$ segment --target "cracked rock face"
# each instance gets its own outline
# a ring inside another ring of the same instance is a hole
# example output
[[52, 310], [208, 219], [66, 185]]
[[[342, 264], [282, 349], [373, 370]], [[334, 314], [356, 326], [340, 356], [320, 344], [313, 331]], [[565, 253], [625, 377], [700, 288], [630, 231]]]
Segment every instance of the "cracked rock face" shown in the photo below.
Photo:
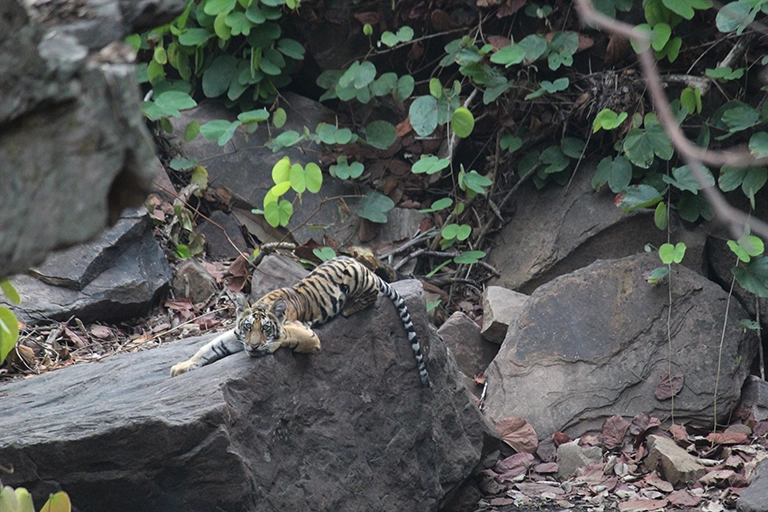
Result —
[[[672, 402], [659, 385], [671, 365], [674, 382], [682, 385], [674, 400], [675, 422], [711, 425], [713, 418], [713, 400], [716, 395], [718, 419], [725, 420], [739, 401], [740, 391], [757, 351], [757, 336], [738, 325], [747, 314], [736, 301], [730, 301], [730, 310], [726, 318], [727, 295], [719, 286], [680, 265], [671, 274], [672, 289], [671, 342], [667, 338], [668, 290], [666, 285], [652, 286], [644, 279], [659, 263], [655, 253], [614, 260], [599, 261], [585, 268], [558, 278], [539, 288], [532, 294], [519, 320], [511, 326], [497, 356], [486, 373], [488, 385], [487, 414], [494, 422], [506, 417], [523, 417], [533, 426], [540, 440], [559, 430], [574, 438], [588, 431], [599, 431], [605, 419], [615, 414], [630, 418], [639, 413], [647, 413], [662, 419], [668, 418]], [[727, 321], [717, 387], [720, 334], [727, 317]]]
[[0, 415], [0, 465], [14, 467], [14, 474], [3, 476], [3, 484], [27, 487], [38, 501], [59, 488], [68, 492], [75, 507], [82, 512], [190, 511], [195, 512], [226, 511], [435, 511], [450, 498], [486, 454], [498, 449], [498, 436], [471, 403], [453, 358], [435, 331], [428, 326], [423, 292], [418, 281], [405, 281], [394, 285], [405, 299], [422, 342], [433, 387], [425, 390], [421, 385], [411, 349], [395, 308], [384, 296], [373, 307], [346, 318], [339, 317], [317, 329], [324, 348], [319, 355], [298, 354], [282, 349], [271, 356], [252, 359], [242, 352], [176, 378], [169, 378], [170, 365], [185, 359], [211, 337], [188, 339], [143, 352], [115, 355], [95, 364], [76, 365], [33, 378], [0, 384], [3, 411]]
[[29, 13], [20, 0], [2, 0], [0, 4], [0, 110], [0, 184], [0, 275], [12, 275], [42, 261], [50, 250], [70, 246], [93, 238], [106, 226], [115, 222], [125, 207], [140, 205], [147, 195], [154, 171], [154, 150], [140, 110], [138, 90], [133, 63], [107, 62], [93, 52], [135, 30], [150, 11], [162, 14], [155, 21], [162, 24], [163, 16], [177, 15], [183, 7], [183, 1], [140, 2], [130, 7], [128, 2], [81, 2], [68, 19], [56, 18], [64, 12], [52, 9], [49, 16], [44, 16], [29, 2]]

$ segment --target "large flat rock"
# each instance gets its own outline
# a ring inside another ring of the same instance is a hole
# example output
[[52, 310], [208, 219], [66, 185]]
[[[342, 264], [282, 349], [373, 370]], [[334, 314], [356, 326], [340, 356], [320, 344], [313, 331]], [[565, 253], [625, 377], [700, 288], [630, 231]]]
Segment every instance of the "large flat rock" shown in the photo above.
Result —
[[338, 318], [318, 329], [324, 351], [315, 356], [280, 350], [273, 356], [252, 359], [241, 353], [175, 378], [169, 378], [170, 365], [189, 357], [206, 339], [188, 339], [144, 352], [112, 356], [99, 363], [78, 365], [29, 379], [0, 384], [4, 410], [0, 416], [0, 466], [13, 466], [15, 473], [3, 476], [3, 484], [28, 487], [38, 500], [59, 487], [68, 492], [79, 511], [327, 511], [435, 511], [470, 473], [484, 454], [496, 447], [497, 437], [467, 397], [454, 362], [437, 334], [427, 326], [424, 298], [419, 283], [410, 281], [394, 285], [406, 299], [422, 341], [433, 388], [421, 387], [413, 356], [394, 307], [382, 296], [374, 307], [347, 318]]

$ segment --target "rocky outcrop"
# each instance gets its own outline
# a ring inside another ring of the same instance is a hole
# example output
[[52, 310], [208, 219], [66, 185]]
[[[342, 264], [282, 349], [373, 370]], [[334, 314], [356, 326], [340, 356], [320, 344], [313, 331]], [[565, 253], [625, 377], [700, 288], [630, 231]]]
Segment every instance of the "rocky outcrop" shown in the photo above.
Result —
[[[117, 41], [151, 21], [160, 24], [183, 10], [182, 0], [127, 2], [117, 0], [79, 3], [78, 9], [65, 15], [48, 3], [6, 0], [0, 3], [0, 89], [3, 99], [0, 103], [0, 192], [0, 276], [18, 273], [43, 260], [50, 250], [69, 246], [94, 238], [109, 223], [115, 223], [124, 207], [140, 205], [146, 197], [155, 171], [152, 144], [141, 113], [134, 66], [118, 52], [94, 53], [106, 44]], [[100, 31], [83, 30], [87, 26]]]
[[[613, 203], [610, 191], [606, 190], [597, 193], [592, 190], [591, 180], [596, 162], [582, 166], [569, 187], [551, 186], [540, 191], [520, 192], [513, 221], [503, 228], [496, 238], [497, 247], [489, 257], [489, 261], [501, 272], [501, 276], [493, 280], [492, 284], [529, 294], [539, 286], [555, 278], [591, 264], [598, 259], [619, 258], [643, 252], [646, 243], [657, 247], [667, 241], [667, 233], [656, 229], [653, 220], [653, 212], [639, 211], [624, 215]], [[686, 229], [674, 216], [671, 220], [673, 240], [685, 242], [688, 248], [684, 264], [697, 272], [701, 272], [705, 238], [702, 231]]]
[[[560, 430], [574, 438], [587, 431], [599, 431], [605, 419], [615, 414], [630, 418], [639, 412], [666, 419], [671, 408], [669, 380], [665, 376], [670, 366], [672, 370], [672, 390], [680, 391], [674, 398], [675, 422], [711, 425], [713, 418], [713, 402], [716, 396], [718, 420], [726, 420], [738, 402], [741, 389], [757, 350], [757, 336], [738, 325], [747, 313], [734, 301], [730, 301], [730, 310], [726, 316], [727, 295], [721, 288], [685, 267], [677, 267], [672, 274], [671, 346], [667, 341], [668, 287], [649, 285], [644, 278], [659, 263], [655, 253], [616, 260], [599, 261], [585, 268], [556, 279], [534, 291], [518, 323], [511, 326], [499, 352], [486, 373], [488, 385], [487, 414], [495, 422], [506, 417], [524, 417], [533, 427], [541, 440]], [[720, 336], [727, 318], [722, 354], [719, 353]], [[718, 357], [721, 361], [718, 381]]]
[[374, 307], [347, 318], [338, 318], [317, 329], [324, 348], [319, 355], [297, 354], [284, 350], [260, 359], [238, 354], [173, 379], [168, 376], [170, 365], [189, 357], [206, 339], [189, 339], [144, 352], [111, 356], [97, 364], [77, 365], [35, 378], [0, 384], [4, 412], [0, 417], [0, 465], [14, 467], [14, 474], [3, 475], [3, 484], [28, 487], [38, 499], [59, 488], [67, 491], [78, 510], [115, 512], [144, 510], [233, 511], [436, 511], [488, 452], [496, 448], [498, 439], [468, 398], [453, 359], [434, 330], [427, 326], [424, 298], [417, 281], [394, 284], [409, 305], [417, 332], [421, 334], [433, 388], [421, 388], [412, 353], [394, 306], [382, 296]]
[[14, 276], [11, 280], [22, 298], [21, 305], [8, 305], [22, 321], [29, 323], [50, 320], [67, 320], [74, 316], [85, 322], [96, 321], [117, 322], [145, 314], [166, 289], [171, 278], [171, 270], [164, 254], [153, 237], [149, 216], [143, 211], [127, 211], [113, 227], [105, 231], [95, 241], [51, 254], [43, 264], [32, 269], [28, 275]]

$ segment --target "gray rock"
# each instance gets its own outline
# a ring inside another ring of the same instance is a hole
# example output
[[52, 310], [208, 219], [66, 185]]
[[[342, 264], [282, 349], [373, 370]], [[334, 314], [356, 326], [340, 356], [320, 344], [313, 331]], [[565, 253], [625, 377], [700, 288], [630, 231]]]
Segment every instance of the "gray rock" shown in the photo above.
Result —
[[3, 475], [3, 484], [27, 487], [38, 501], [60, 487], [67, 492], [79, 511], [187, 510], [192, 511], [359, 511], [363, 510], [436, 511], [471, 473], [484, 455], [498, 448], [499, 437], [470, 403], [458, 376], [458, 371], [444, 344], [427, 324], [421, 284], [411, 281], [394, 284], [407, 302], [424, 347], [433, 388], [422, 389], [410, 347], [395, 309], [383, 296], [374, 307], [347, 318], [338, 318], [317, 329], [324, 348], [318, 356], [281, 350], [268, 357], [250, 358], [241, 353], [173, 379], [168, 376], [170, 365], [190, 356], [207, 338], [188, 339], [140, 353], [115, 355], [95, 364], [77, 365], [30, 379], [0, 384], [4, 404], [0, 422], [0, 464], [14, 467], [14, 474]]
[[[503, 228], [496, 240], [497, 248], [489, 255], [489, 262], [501, 272], [501, 276], [492, 280], [492, 284], [529, 294], [537, 287], [559, 276], [587, 266], [598, 259], [618, 258], [643, 252], [646, 244], [659, 246], [667, 241], [667, 234], [657, 229], [653, 221], [653, 212], [640, 211], [626, 215], [613, 204], [613, 196], [607, 188], [596, 194], [592, 189], [591, 182], [596, 163], [582, 164], [569, 188], [552, 186], [539, 191], [532, 187], [520, 192], [516, 212], [511, 222]], [[673, 217], [673, 239], [686, 242], [688, 248], [684, 264], [698, 272], [702, 272], [702, 255], [705, 236], [699, 232], [690, 233]]]
[[128, 246], [132, 243], [151, 227], [151, 221], [143, 208], [140, 210], [126, 211], [112, 228], [106, 230], [93, 242], [79, 245], [69, 249], [52, 253], [40, 266], [30, 269], [30, 274], [43, 282], [53, 285], [77, 290], [81, 290], [103, 272], [115, 265], [118, 259]]
[[308, 275], [309, 271], [293, 259], [277, 254], [271, 254], [264, 257], [253, 273], [252, 278], [251, 298], [257, 300], [271, 291], [278, 288], [292, 286]]
[[212, 212], [209, 216], [210, 221], [205, 220], [196, 227], [196, 232], [205, 236], [206, 252], [209, 258], [216, 260], [233, 259], [237, 257], [242, 253], [248, 254], [251, 252], [247, 247], [238, 223], [223, 211], [217, 210]]
[[593, 446], [587, 447], [580, 446], [574, 441], [565, 443], [558, 446], [557, 451], [558, 478], [564, 480], [576, 475], [579, 469], [585, 467], [591, 463], [598, 463], [602, 461], [602, 450], [598, 447]]
[[[19, 319], [31, 324], [44, 320], [67, 320], [74, 315], [86, 322], [96, 320], [114, 322], [145, 314], [167, 288], [171, 275], [170, 267], [162, 251], [156, 242], [150, 230], [145, 230], [131, 240], [122, 239], [119, 254], [112, 254], [107, 257], [95, 256], [98, 261], [112, 260], [113, 264], [88, 282], [81, 290], [51, 285], [27, 275], [14, 276], [11, 280], [22, 298], [22, 304], [10, 306]], [[51, 266], [46, 266], [51, 275], [58, 275]], [[67, 272], [74, 266], [67, 264]], [[111, 237], [108, 231], [104, 237]]]
[[519, 317], [529, 297], [523, 294], [497, 286], [488, 286], [484, 291], [482, 296], [483, 314], [483, 324], [481, 332], [485, 339], [494, 343], [501, 344], [506, 336], [509, 325], [513, 324]]
[[454, 312], [440, 328], [438, 332], [454, 356], [461, 372], [470, 378], [484, 371], [495, 356], [498, 351], [498, 346], [488, 342], [481, 336], [479, 326], [463, 312]]
[[[106, 225], [116, 222], [124, 207], [141, 205], [149, 191], [154, 169], [154, 149], [140, 109], [135, 69], [132, 64], [111, 63], [89, 56], [89, 49], [104, 46], [101, 42], [79, 40], [55, 18], [56, 9], [51, 9], [52, 16], [42, 24], [32, 21], [18, 0], [9, 0], [0, 4], [0, 25], [0, 89], [4, 93], [0, 106], [0, 216], [0, 276], [21, 272], [42, 261], [49, 251], [81, 243], [95, 237]], [[110, 34], [104, 44], [120, 39], [134, 28], [124, 23], [115, 31], [112, 23], [102, 18], [102, 34]], [[183, 1], [162, 2], [168, 17], [181, 11]], [[92, 2], [104, 6], [105, 16], [119, 16], [118, 3]], [[152, 10], [152, 3], [141, 2], [141, 14], [132, 7], [135, 23]]]
[[195, 260], [189, 259], [181, 263], [177, 268], [176, 275], [172, 282], [172, 287], [174, 294], [177, 298], [187, 297], [191, 298], [193, 303], [196, 304], [207, 301], [213, 295], [219, 292], [219, 288], [214, 278], [202, 264]]
[[648, 440], [648, 448], [649, 452], [644, 464], [649, 471], [658, 470], [663, 478], [677, 488], [694, 483], [707, 472], [707, 468], [697, 462], [695, 457], [679, 446], [671, 439], [656, 435], [649, 435]]
[[754, 417], [755, 421], [762, 421], [768, 418], [768, 382], [765, 381], [754, 375], [749, 375], [746, 380], [742, 389], [741, 402], [741, 406], [751, 411]]
[[[615, 414], [630, 418], [641, 411], [660, 418], [668, 417], [670, 402], [657, 400], [653, 394], [668, 369], [667, 315], [668, 291], [665, 285], [653, 286], [645, 282], [645, 274], [658, 266], [656, 254], [648, 254], [596, 263], [544, 285], [533, 293], [519, 321], [510, 328], [498, 354], [486, 373], [488, 384], [487, 414], [495, 422], [506, 417], [525, 417], [542, 439], [559, 430], [574, 438], [588, 431], [600, 431], [604, 420]], [[710, 425], [712, 421], [712, 397], [717, 396], [718, 420], [725, 421], [738, 402], [741, 388], [757, 350], [757, 337], [739, 326], [739, 321], [746, 315], [741, 307], [732, 302], [725, 333], [718, 387], [715, 393], [720, 333], [723, 329], [727, 294], [718, 286], [681, 265], [671, 274], [673, 307], [671, 322], [673, 355], [672, 374], [682, 374], [685, 383], [674, 401], [676, 422]]]
[[737, 510], [740, 512], [764, 512], [768, 511], [768, 460], [763, 460], [756, 467], [748, 487], [740, 493], [737, 503]]

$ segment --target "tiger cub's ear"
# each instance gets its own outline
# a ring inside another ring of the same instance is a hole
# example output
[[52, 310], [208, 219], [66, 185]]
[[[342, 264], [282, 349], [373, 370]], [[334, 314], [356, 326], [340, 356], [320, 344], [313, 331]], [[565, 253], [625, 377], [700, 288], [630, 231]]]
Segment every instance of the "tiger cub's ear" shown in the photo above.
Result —
[[272, 313], [281, 324], [285, 321], [285, 317], [287, 306], [287, 302], [283, 299], [279, 299], [274, 302], [271, 308]]
[[235, 298], [236, 310], [236, 314], [238, 317], [243, 314], [244, 314], [245, 310], [249, 308], [250, 306], [244, 294], [238, 293]]

